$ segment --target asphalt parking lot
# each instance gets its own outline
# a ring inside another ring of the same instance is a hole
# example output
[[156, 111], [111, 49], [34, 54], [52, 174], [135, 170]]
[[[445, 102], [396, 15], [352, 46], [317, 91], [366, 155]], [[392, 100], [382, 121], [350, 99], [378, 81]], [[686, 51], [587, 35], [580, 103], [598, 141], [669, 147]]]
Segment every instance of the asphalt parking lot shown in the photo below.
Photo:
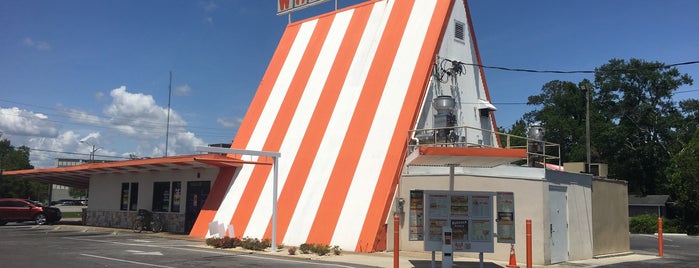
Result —
[[[249, 251], [239, 250], [223, 250], [206, 247], [202, 239], [189, 239], [182, 235], [173, 235], [165, 233], [155, 234], [147, 232], [136, 234], [124, 229], [116, 229], [81, 226], [76, 219], [60, 225], [43, 225], [10, 223], [0, 228], [0, 267], [38, 267], [42, 266], [61, 267], [252, 267], [392, 267], [392, 256], [390, 252], [364, 253], [344, 253], [339, 256], [326, 256], [318, 258], [308, 259], [302, 256], [289, 256], [285, 251], [274, 254], [263, 252], [256, 252], [251, 255]], [[664, 238], [665, 244], [664, 257], [657, 257], [657, 236], [631, 234], [631, 249], [634, 253], [613, 257], [574, 261], [547, 266], [534, 266], [555, 268], [574, 267], [699, 267], [699, 237], [666, 234]], [[430, 258], [428, 252], [401, 252], [400, 261], [401, 267], [431, 267]], [[458, 257], [453, 267], [478, 267], [478, 260]], [[506, 267], [507, 262], [492, 262], [486, 260], [485, 267]], [[519, 256], [518, 261], [522, 268], [524, 259]], [[437, 261], [437, 267], [441, 267], [441, 263]]]
[[96, 230], [74, 226], [51, 225], [42, 226], [13, 223], [0, 227], [0, 261], [2, 267], [73, 267], [78, 268], [99, 267], [261, 267], [370, 267], [368, 266], [343, 264], [300, 259], [278, 256], [219, 250], [203, 247], [202, 241], [195, 241], [169, 238], [146, 233], [138, 234], [120, 231]]

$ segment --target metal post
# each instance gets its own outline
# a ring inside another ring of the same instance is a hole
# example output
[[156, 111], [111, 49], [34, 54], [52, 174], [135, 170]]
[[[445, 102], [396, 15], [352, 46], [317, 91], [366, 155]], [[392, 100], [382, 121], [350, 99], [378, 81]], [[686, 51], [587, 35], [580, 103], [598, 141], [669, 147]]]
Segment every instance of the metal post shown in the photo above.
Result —
[[586, 97], [586, 160], [585, 173], [591, 173], [590, 164], [591, 166], [590, 141], [590, 89], [588, 89], [586, 85], [582, 85], [581, 88], [585, 91]]
[[277, 240], [276, 242], [277, 234], [277, 203], [278, 181], [278, 157], [273, 155], [273, 171], [274, 175], [273, 182], [273, 204], [272, 227], [272, 247], [270, 251], [274, 253], [277, 251]]
[[526, 219], [526, 267], [528, 268], [532, 268], [532, 220], [530, 219]]

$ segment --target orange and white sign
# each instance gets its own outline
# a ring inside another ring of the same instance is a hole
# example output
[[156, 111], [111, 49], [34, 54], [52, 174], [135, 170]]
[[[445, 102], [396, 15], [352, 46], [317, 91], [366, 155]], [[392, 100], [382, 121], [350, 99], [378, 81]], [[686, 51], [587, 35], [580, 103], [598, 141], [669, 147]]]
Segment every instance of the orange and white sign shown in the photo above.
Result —
[[281, 15], [298, 10], [311, 6], [325, 2], [330, 0], [278, 0], [278, 10], [277, 15]]

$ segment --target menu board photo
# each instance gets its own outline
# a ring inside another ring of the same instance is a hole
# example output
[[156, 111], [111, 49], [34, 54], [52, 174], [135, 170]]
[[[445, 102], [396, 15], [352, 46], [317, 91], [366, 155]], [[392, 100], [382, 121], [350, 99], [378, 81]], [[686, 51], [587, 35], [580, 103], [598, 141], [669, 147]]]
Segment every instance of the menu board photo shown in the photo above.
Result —
[[471, 241], [480, 241], [484, 242], [491, 241], [492, 237], [492, 221], [484, 219], [482, 220], [471, 220], [472, 223]]
[[472, 210], [473, 208], [472, 215], [470, 216], [479, 217], [490, 217], [492, 211], [491, 198], [490, 196], [471, 196]]
[[432, 218], [438, 217], [442, 217], [446, 218], [449, 214], [449, 202], [448, 195], [430, 195], [428, 202], [429, 202], [429, 217]]
[[451, 198], [451, 217], [467, 217], [468, 215], [468, 196], [466, 195], [452, 195]]
[[429, 222], [429, 240], [436, 241], [440, 241], [442, 240], [442, 236], [443, 226], [446, 224], [447, 220], [445, 219], [430, 219]]

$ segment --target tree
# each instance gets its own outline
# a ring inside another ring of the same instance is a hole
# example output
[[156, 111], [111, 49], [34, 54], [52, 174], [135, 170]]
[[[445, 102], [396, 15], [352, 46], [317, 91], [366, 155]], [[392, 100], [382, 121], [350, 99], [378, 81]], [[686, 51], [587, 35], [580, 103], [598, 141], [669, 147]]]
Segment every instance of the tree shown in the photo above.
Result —
[[[35, 200], [44, 199], [47, 195], [48, 189], [46, 184], [13, 178], [6, 176], [0, 176], [0, 196], [5, 197], [13, 197], [26, 198]], [[0, 142], [0, 167], [3, 171], [12, 170], [34, 169], [30, 163], [29, 158], [30, 150], [27, 146], [22, 146], [15, 148], [8, 139], [2, 139]]]
[[662, 186], [666, 185], [667, 179], [664, 171], [673, 155], [682, 147], [675, 130], [683, 128], [683, 118], [675, 102], [672, 101], [673, 92], [683, 85], [692, 84], [692, 79], [686, 74], [682, 75], [676, 68], [670, 68], [659, 62], [648, 62], [637, 59], [627, 61], [615, 59], [595, 70], [595, 84], [600, 89], [595, 102], [605, 109], [606, 116], [616, 124], [610, 137], [608, 161], [610, 165], [610, 174], [617, 178], [629, 180], [630, 192], [645, 194], [652, 194], [663, 192]]
[[699, 200], [699, 130], [695, 130], [693, 137], [681, 151], [673, 157], [669, 166], [666, 171], [669, 179], [670, 188], [672, 189], [671, 195], [678, 209], [678, 215], [684, 224], [685, 230], [690, 234], [695, 234], [699, 233], [699, 203], [696, 201]]

